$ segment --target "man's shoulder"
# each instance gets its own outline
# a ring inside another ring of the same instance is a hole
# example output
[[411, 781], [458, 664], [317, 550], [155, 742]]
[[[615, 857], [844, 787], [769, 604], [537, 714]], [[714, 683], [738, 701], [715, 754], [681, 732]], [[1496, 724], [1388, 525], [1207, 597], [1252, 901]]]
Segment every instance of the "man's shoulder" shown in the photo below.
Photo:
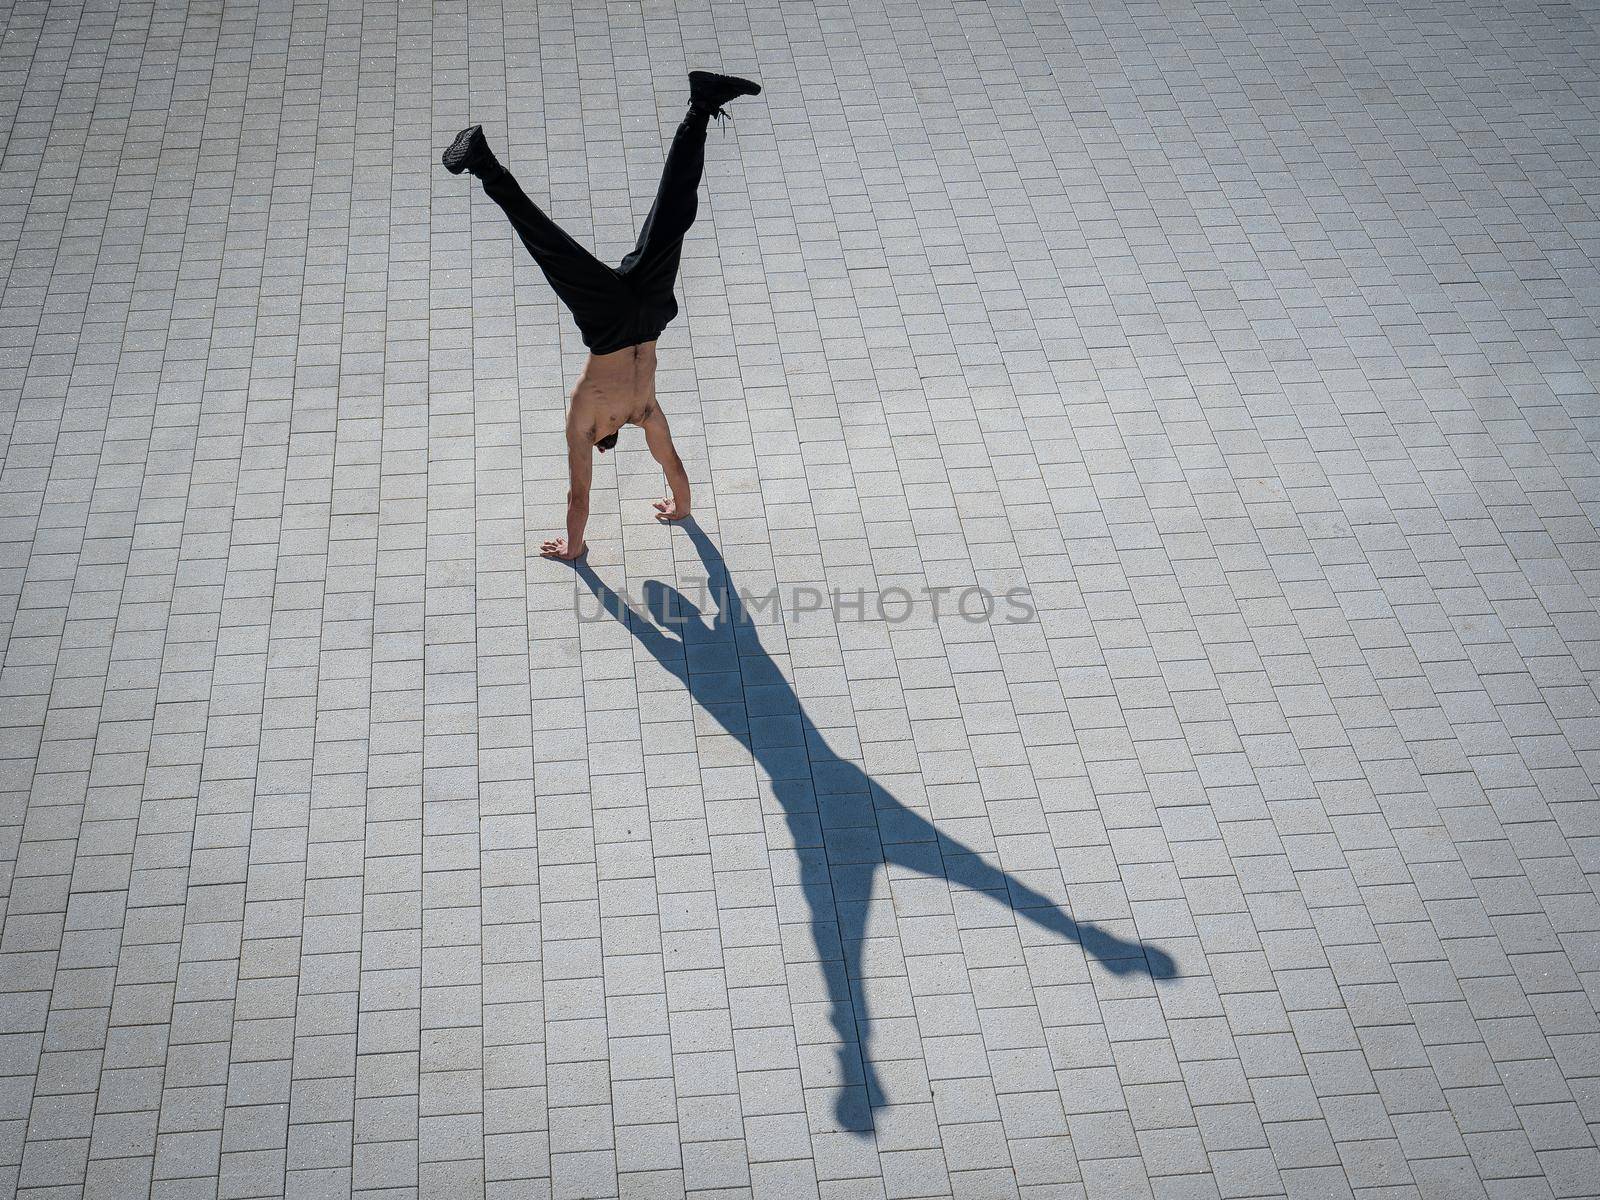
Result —
[[574, 422], [569, 416], [565, 432], [569, 448], [573, 450], [586, 449], [592, 446], [596, 438], [596, 426], [592, 420]]
[[574, 396], [569, 404], [566, 416], [565, 428], [569, 437], [585, 435], [592, 432], [596, 425], [594, 404], [586, 398], [581, 396]]

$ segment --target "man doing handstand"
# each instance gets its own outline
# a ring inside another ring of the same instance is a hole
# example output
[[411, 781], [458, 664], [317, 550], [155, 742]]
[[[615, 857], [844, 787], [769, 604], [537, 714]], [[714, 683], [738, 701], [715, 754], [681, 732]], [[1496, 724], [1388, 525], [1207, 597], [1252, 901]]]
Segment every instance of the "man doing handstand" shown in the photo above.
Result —
[[656, 398], [656, 339], [679, 310], [673, 294], [684, 237], [695, 219], [708, 122], [730, 99], [761, 92], [758, 83], [696, 70], [690, 73], [690, 105], [672, 140], [655, 200], [634, 248], [615, 269], [600, 262], [535, 205], [490, 150], [479, 125], [463, 130], [443, 155], [443, 165], [455, 175], [468, 170], [482, 182], [486, 194], [500, 205], [557, 295], [570, 309], [590, 356], [571, 394], [566, 424], [570, 480], [566, 535], [543, 542], [542, 555], [572, 560], [585, 552], [593, 451], [613, 448], [622, 425], [633, 424], [643, 428], [649, 449], [666, 474], [670, 495], [655, 504], [659, 520], [677, 520], [690, 511], [689, 481]]

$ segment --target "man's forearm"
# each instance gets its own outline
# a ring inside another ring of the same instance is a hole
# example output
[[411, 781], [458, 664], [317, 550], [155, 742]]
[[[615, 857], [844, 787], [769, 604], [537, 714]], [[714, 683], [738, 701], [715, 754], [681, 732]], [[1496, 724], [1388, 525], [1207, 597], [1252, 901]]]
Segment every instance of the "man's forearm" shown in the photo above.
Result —
[[690, 507], [690, 482], [686, 471], [680, 461], [676, 470], [667, 472], [667, 478], [676, 509], [681, 512], [687, 513]]
[[661, 463], [674, 504], [675, 509], [684, 513], [688, 513], [690, 501], [690, 481], [682, 460], [670, 449]]
[[567, 537], [568, 545], [574, 552], [585, 545], [584, 536], [589, 510], [587, 498], [581, 500], [569, 499], [567, 514]]

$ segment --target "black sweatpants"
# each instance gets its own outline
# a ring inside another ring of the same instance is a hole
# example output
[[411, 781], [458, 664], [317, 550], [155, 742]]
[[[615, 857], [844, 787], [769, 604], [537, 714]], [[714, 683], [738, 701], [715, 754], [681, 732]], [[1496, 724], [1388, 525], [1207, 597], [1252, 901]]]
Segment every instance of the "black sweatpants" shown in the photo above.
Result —
[[531, 201], [508, 170], [482, 181], [486, 194], [500, 205], [555, 292], [571, 311], [586, 346], [595, 354], [609, 353], [657, 338], [679, 310], [673, 294], [683, 240], [696, 215], [709, 116], [692, 108], [678, 127], [668, 153], [656, 197], [634, 248], [615, 269], [604, 264], [578, 243]]

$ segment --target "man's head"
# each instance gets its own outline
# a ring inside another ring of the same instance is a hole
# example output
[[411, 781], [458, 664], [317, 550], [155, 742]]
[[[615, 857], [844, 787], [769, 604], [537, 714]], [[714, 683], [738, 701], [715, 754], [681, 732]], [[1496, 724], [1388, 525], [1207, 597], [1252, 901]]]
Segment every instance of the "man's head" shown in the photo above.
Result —
[[614, 448], [618, 441], [619, 431], [612, 433], [596, 442], [596, 446], [599, 451], [604, 452]]

